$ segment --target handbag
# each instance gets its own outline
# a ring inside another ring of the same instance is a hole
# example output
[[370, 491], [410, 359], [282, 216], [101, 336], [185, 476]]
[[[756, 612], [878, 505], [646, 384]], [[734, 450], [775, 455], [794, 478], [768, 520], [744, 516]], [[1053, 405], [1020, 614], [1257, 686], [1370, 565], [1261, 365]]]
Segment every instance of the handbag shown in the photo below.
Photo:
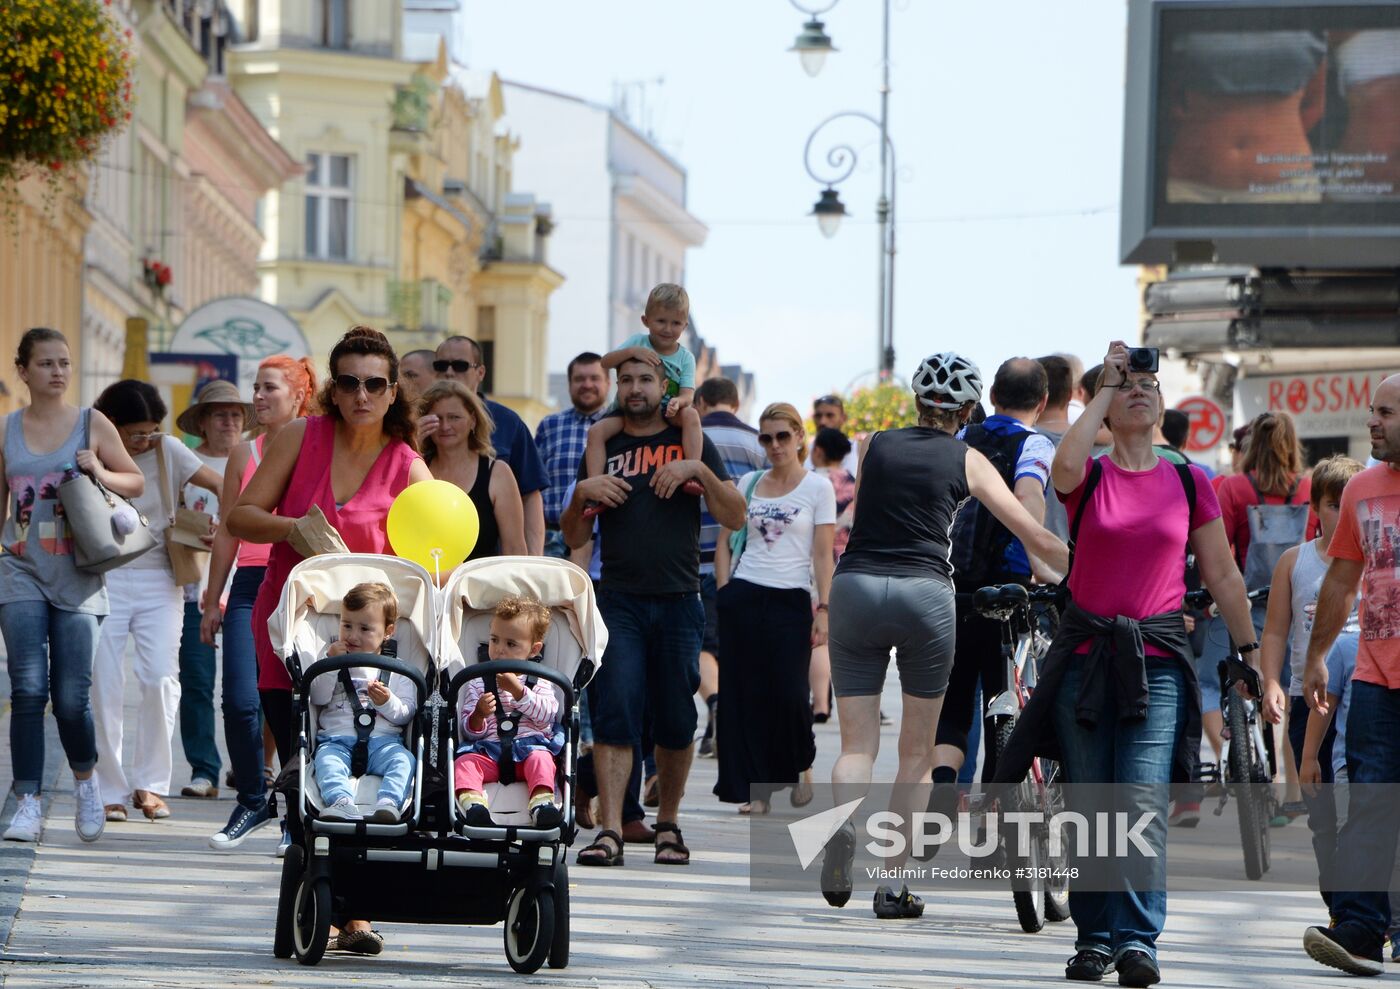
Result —
[[[730, 534], [729, 541], [731, 560], [729, 573], [731, 580], [737, 571], [738, 564], [746, 546], [748, 526], [746, 517], [745, 524], [738, 530]], [[748, 485], [745, 492], [745, 501], [746, 509], [750, 502], [754, 491], [759, 482], [769, 471], [759, 471]]]
[[[80, 571], [99, 574], [123, 565], [155, 547], [156, 541], [145, 516], [140, 514], [129, 500], [111, 492], [93, 474], [78, 472], [66, 477], [58, 486], [58, 497], [73, 541], [75, 566]], [[84, 448], [90, 448], [89, 422], [90, 410], [84, 409]], [[113, 522], [119, 513], [125, 523], [120, 527]]]
[[163, 436], [157, 444], [156, 453], [162, 510], [166, 512], [169, 522], [164, 534], [165, 549], [170, 561], [175, 584], [182, 587], [202, 582], [204, 574], [204, 565], [208, 549], [195, 549], [180, 541], [176, 525], [176, 511], [171, 503], [170, 483], [165, 453]]

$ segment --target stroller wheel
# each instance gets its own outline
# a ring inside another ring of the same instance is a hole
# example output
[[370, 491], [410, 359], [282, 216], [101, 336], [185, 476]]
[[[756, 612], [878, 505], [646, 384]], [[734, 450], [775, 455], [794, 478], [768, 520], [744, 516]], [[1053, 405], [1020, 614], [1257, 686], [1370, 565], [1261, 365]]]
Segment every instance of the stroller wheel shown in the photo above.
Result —
[[570, 942], [570, 909], [567, 860], [561, 855], [556, 863], [553, 880], [554, 929], [552, 943], [548, 957], [548, 966], [554, 969], [562, 969], [568, 966]]
[[302, 877], [303, 855], [300, 846], [290, 845], [284, 859], [279, 894], [273, 953], [276, 958], [282, 959], [291, 958], [294, 953], [294, 908], [297, 891]]
[[330, 925], [330, 895], [329, 878], [311, 879], [303, 875], [298, 883], [294, 904], [293, 925], [293, 947], [298, 963], [308, 966], [318, 964], [326, 949]]
[[547, 893], [538, 893], [527, 886], [514, 889], [509, 898], [504, 928], [505, 952], [509, 963], [515, 971], [524, 974], [534, 973], [543, 965], [551, 950], [554, 933], [554, 899]]

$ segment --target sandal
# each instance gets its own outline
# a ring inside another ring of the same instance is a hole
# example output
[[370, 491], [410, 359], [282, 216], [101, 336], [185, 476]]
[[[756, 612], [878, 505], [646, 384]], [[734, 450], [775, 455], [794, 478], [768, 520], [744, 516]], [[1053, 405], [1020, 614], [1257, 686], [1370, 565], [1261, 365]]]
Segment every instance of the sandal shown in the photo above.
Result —
[[814, 797], [814, 793], [812, 781], [812, 770], [809, 768], [801, 774], [798, 783], [794, 785], [790, 793], [790, 803], [793, 808], [800, 809], [810, 804]]
[[108, 822], [125, 822], [129, 819], [124, 804], [108, 804], [104, 806], [105, 820]]
[[335, 940], [336, 949], [343, 951], [367, 955], [379, 955], [383, 949], [383, 937], [378, 931], [372, 930], [346, 931], [342, 929]]
[[[681, 831], [675, 822], [659, 822], [655, 825], [656, 839], [654, 858], [654, 864], [665, 865], [688, 865], [690, 861], [690, 851], [684, 843]], [[661, 835], [665, 833], [674, 833], [676, 840], [672, 842], [662, 842]], [[674, 853], [683, 857], [661, 857], [666, 853]]]
[[132, 796], [132, 805], [137, 809], [141, 810], [146, 818], [153, 821], [170, 817], [170, 810], [161, 797], [149, 791], [143, 790], [134, 790]]
[[[583, 866], [612, 867], [624, 865], [623, 839], [617, 832], [610, 829], [605, 829], [600, 831], [592, 843], [580, 850], [576, 858], [577, 864]], [[616, 848], [609, 848], [608, 841], [612, 842]]]
[[763, 800], [754, 800], [739, 805], [738, 812], [741, 815], [765, 815], [769, 813], [770, 809], [768, 802]]
[[658, 807], [660, 802], [659, 791], [659, 781], [657, 775], [652, 775], [645, 780], [643, 787], [643, 793], [642, 804], [646, 807]]

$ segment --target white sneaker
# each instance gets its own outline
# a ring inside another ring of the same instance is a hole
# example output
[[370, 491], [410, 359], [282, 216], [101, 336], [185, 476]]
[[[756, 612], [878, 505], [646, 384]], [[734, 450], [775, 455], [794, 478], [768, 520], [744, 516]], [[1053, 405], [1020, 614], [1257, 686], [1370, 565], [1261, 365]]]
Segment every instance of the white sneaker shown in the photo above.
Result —
[[182, 796], [206, 799], [218, 798], [219, 790], [216, 784], [210, 780], [202, 778], [194, 778], [191, 783], [182, 788], [181, 792]]
[[43, 823], [41, 801], [37, 794], [18, 795], [18, 804], [16, 812], [3, 836], [5, 840], [28, 842], [39, 842]]
[[321, 816], [328, 819], [335, 819], [353, 821], [362, 820], [363, 816], [359, 811], [353, 799], [349, 797], [341, 797], [323, 811]]
[[75, 794], [76, 805], [75, 814], [75, 829], [82, 842], [95, 842], [103, 833], [105, 826], [105, 811], [95, 776], [91, 776], [87, 779], [76, 781]]
[[372, 822], [389, 824], [398, 823], [401, 818], [398, 802], [391, 798], [380, 798], [377, 802], [375, 810], [371, 816]]

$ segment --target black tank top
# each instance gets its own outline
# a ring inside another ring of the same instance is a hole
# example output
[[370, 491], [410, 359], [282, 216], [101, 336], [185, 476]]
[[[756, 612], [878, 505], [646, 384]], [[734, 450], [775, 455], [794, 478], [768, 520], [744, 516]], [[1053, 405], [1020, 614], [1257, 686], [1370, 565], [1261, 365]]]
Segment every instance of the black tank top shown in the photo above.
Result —
[[951, 582], [950, 531], [959, 506], [969, 495], [965, 469], [966, 445], [944, 431], [930, 427], [912, 427], [876, 433], [870, 438], [860, 471], [855, 515], [850, 540], [836, 572], [896, 577], [935, 577]]
[[489, 491], [491, 475], [494, 464], [493, 460], [483, 455], [478, 458], [477, 474], [472, 487], [468, 494], [477, 511], [479, 522], [479, 533], [477, 541], [467, 560], [500, 555], [499, 531]]

